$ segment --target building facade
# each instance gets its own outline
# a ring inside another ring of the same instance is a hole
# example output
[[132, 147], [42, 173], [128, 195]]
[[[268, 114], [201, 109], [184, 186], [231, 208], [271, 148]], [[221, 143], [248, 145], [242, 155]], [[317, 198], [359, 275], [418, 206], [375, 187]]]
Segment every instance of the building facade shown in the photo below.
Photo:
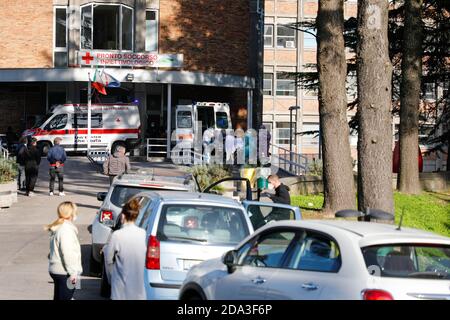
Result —
[[100, 68], [120, 81], [122, 87], [107, 89], [107, 95], [93, 98], [103, 103], [134, 102], [139, 104], [144, 132], [150, 124], [169, 130], [168, 116], [174, 111], [173, 106], [200, 101], [229, 102], [234, 125], [240, 123], [242, 127], [252, 126], [252, 118], [246, 115], [258, 107], [252, 104], [259, 93], [255, 89], [255, 75], [258, 56], [252, 48], [259, 29], [251, 22], [258, 19], [260, 2], [255, 0], [219, 0], [197, 1], [169, 0], [41, 0], [29, 1], [25, 6], [21, 0], [9, 0], [0, 5], [0, 31], [3, 42], [0, 46], [0, 132], [4, 132], [11, 125], [16, 132], [30, 127], [54, 105], [64, 103], [86, 103], [88, 79], [93, 76], [97, 68], [88, 62], [90, 57], [101, 52], [105, 56], [121, 54], [132, 59], [142, 54], [152, 54], [156, 57], [177, 57], [179, 64], [167, 65], [150, 64], [133, 66], [115, 65], [105, 65]]
[[[319, 113], [318, 92], [305, 90], [296, 85], [295, 78], [288, 73], [306, 72], [315, 70], [313, 66], [316, 62], [317, 49], [315, 30], [307, 30], [311, 33], [301, 32], [289, 27], [293, 23], [305, 21], [314, 21], [317, 15], [318, 7], [318, 0], [265, 0], [264, 31], [264, 48], [263, 123], [272, 132], [272, 143], [277, 146], [272, 152], [277, 153], [289, 153], [291, 142], [293, 151], [309, 159], [320, 159]], [[445, 170], [446, 155], [438, 152], [424, 156], [424, 171]], [[438, 96], [442, 96], [442, 89], [437, 87], [433, 84], [426, 85], [422, 105], [434, 103]], [[356, 74], [350, 72], [347, 79], [348, 97], [349, 102], [355, 101], [357, 93]], [[344, 4], [344, 18], [357, 17], [357, 0], [346, 0]], [[357, 133], [353, 132], [350, 136], [351, 151], [356, 171], [357, 149]], [[424, 152], [430, 147], [423, 143], [427, 136], [426, 129], [430, 130], [433, 124], [421, 126], [420, 139], [420, 147]], [[398, 137], [399, 117], [393, 117], [392, 127], [393, 149]], [[355, 114], [356, 110], [349, 110], [347, 114], [349, 122]], [[353, 57], [356, 53], [347, 51], [347, 57]], [[308, 132], [312, 134], [302, 134]]]

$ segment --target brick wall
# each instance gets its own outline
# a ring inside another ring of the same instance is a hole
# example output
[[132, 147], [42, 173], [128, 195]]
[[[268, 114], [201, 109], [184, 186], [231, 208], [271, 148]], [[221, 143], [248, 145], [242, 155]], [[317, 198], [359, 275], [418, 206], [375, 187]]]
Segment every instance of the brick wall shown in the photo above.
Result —
[[249, 49], [250, 27], [250, 9], [248, 0], [200, 0], [194, 1], [172, 0], [160, 0], [160, 53], [184, 53], [184, 70], [241, 75], [249, 75]]
[[52, 46], [53, 38], [53, 0], [35, 0], [31, 1], [15, 0], [1, 0], [0, 9], [0, 41], [0, 68], [44, 68], [52, 67], [53, 61], [52, 54], [53, 50]]

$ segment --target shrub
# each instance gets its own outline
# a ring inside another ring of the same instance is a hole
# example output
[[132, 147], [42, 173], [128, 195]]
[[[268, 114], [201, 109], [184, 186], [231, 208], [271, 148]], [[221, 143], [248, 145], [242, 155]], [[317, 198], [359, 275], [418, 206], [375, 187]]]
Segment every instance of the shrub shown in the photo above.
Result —
[[309, 174], [313, 176], [322, 176], [323, 172], [323, 168], [322, 161], [320, 160], [316, 160], [309, 164], [308, 173]]
[[15, 180], [18, 174], [18, 167], [15, 161], [6, 159], [0, 159], [0, 183], [8, 183]]
[[202, 190], [203, 190], [210, 185], [215, 182], [219, 180], [230, 176], [230, 172], [223, 167], [218, 165], [197, 165], [199, 166], [194, 166], [187, 171], [192, 174], [197, 180]]

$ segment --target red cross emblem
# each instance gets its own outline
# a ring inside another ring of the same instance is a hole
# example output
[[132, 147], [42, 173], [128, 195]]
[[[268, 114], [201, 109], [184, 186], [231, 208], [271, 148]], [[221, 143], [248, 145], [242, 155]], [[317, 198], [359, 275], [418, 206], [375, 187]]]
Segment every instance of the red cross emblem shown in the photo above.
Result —
[[82, 56], [82, 60], [84, 60], [87, 65], [88, 63], [88, 66], [93, 59], [94, 61], [94, 57], [90, 55], [90, 52], [87, 52], [85, 56]]

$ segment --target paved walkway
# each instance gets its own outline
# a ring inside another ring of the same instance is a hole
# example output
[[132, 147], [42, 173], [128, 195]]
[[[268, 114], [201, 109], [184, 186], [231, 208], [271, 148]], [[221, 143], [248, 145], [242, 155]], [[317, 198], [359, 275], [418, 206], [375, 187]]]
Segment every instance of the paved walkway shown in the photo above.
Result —
[[[47, 270], [48, 266], [49, 238], [44, 226], [55, 219], [57, 205], [64, 200], [74, 201], [79, 206], [79, 215], [76, 223], [78, 227], [82, 253], [84, 274], [81, 281], [82, 290], [76, 291], [75, 299], [102, 299], [99, 295], [100, 279], [89, 277], [89, 263], [91, 238], [88, 228], [92, 221], [100, 204], [96, 198], [97, 192], [108, 190], [108, 178], [98, 173], [85, 157], [69, 157], [65, 167], [65, 197], [53, 196], [48, 196], [48, 164], [43, 157], [35, 197], [29, 197], [19, 194], [19, 201], [10, 208], [0, 211], [0, 299], [53, 299], [53, 284]], [[153, 167], [156, 175], [179, 175], [183, 173], [173, 165], [162, 163], [140, 163], [132, 162], [132, 168], [144, 168]]]

